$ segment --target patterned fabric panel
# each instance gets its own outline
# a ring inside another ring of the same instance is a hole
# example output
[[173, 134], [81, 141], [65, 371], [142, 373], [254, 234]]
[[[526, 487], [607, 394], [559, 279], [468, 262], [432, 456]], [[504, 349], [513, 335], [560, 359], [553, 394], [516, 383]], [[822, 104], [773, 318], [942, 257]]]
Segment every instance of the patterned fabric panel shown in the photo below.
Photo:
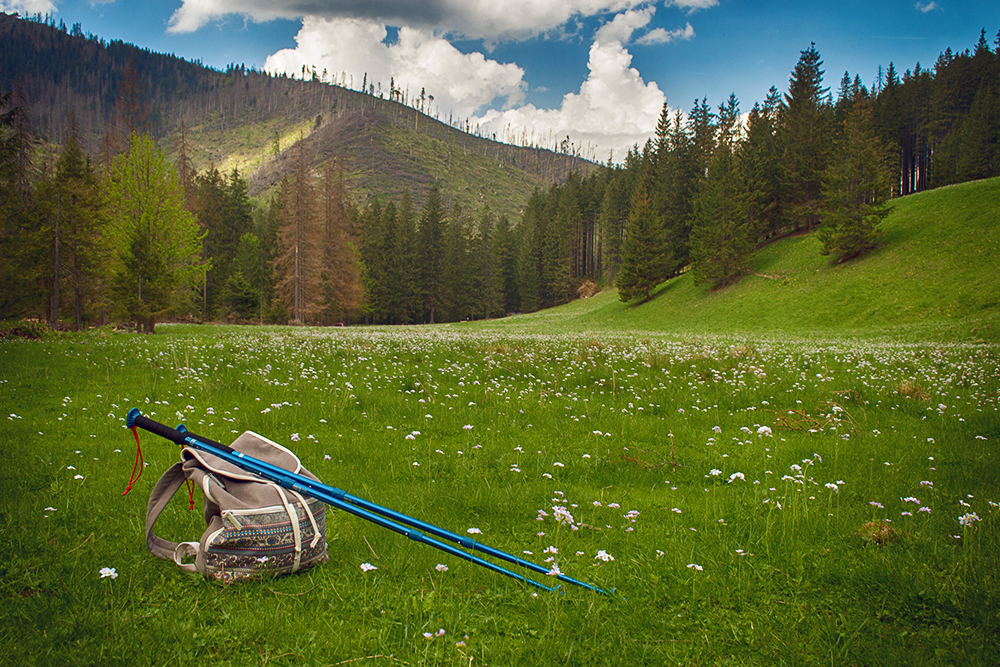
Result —
[[[206, 546], [205, 576], [222, 581], [231, 581], [260, 576], [273, 576], [292, 572], [295, 559], [295, 541], [291, 523], [285, 511], [258, 514], [242, 514], [237, 517], [242, 527], [238, 529], [225, 523], [223, 530], [214, 536]], [[325, 505], [310, 498], [309, 505], [321, 536], [315, 547], [310, 546], [315, 533], [311, 522], [299, 506], [295, 505], [299, 519], [301, 550], [299, 570], [328, 561], [326, 541]]]

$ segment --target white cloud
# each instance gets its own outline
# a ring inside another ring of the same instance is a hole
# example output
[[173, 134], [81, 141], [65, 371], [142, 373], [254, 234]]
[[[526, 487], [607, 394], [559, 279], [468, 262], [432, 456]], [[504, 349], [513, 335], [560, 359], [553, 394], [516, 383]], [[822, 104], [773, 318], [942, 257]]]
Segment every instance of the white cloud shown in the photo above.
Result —
[[611, 21], [604, 24], [599, 28], [595, 36], [595, 41], [607, 44], [616, 41], [627, 45], [635, 31], [646, 26], [651, 19], [656, 7], [649, 6], [639, 10], [629, 10], [616, 15]]
[[404, 27], [399, 29], [397, 42], [384, 44], [387, 33], [385, 25], [365, 19], [326, 19], [307, 17], [296, 38], [297, 48], [278, 51], [266, 60], [264, 69], [274, 72], [300, 73], [302, 65], [321, 71], [326, 68], [334, 77], [344, 72], [353, 79], [355, 87], [359, 87], [366, 75], [369, 83], [379, 83], [387, 96], [391, 78], [398, 89], [408, 89], [410, 100], [417, 96], [422, 88], [436, 98], [429, 110], [440, 109], [459, 117], [471, 116], [484, 106], [500, 99], [508, 106], [522, 101], [526, 87], [523, 69], [514, 64], [505, 64], [485, 58], [481, 53], [462, 54], [448, 41], [423, 30]]
[[927, 13], [937, 8], [936, 2], [932, 1], [933, 2], [925, 3], [917, 2], [915, 5], [916, 9], [922, 13]]
[[[671, 31], [659, 27], [644, 33], [656, 10], [657, 0], [239, 0], [184, 0], [171, 19], [170, 31], [190, 32], [213, 20], [235, 13], [255, 22], [281, 18], [303, 20], [295, 48], [280, 51], [267, 58], [264, 69], [299, 74], [303, 66], [327, 71], [343, 82], [342, 72], [358, 88], [366, 72], [368, 82], [380, 83], [383, 94], [388, 92], [390, 78], [414, 100], [423, 88], [436, 99], [427, 111], [469, 121], [487, 136], [494, 133], [501, 141], [528, 142], [550, 148], [567, 136], [590, 157], [604, 160], [611, 150], [620, 161], [631, 146], [644, 143], [653, 133], [666, 97], [654, 81], [646, 82], [633, 66], [627, 44], [662, 44], [695, 37], [691, 23]], [[589, 53], [589, 73], [576, 92], [565, 94], [558, 108], [542, 109], [531, 104], [520, 106], [528, 87], [522, 68], [515, 63], [502, 63], [475, 52], [463, 54], [448, 40], [460, 37], [483, 40], [486, 50], [495, 42], [546, 36], [579, 35], [583, 18], [615, 14], [597, 29]], [[692, 12], [717, 5], [719, 0], [662, 0], [661, 4]], [[387, 26], [400, 26], [396, 42], [386, 44]]]
[[653, 133], [666, 98], [655, 82], [644, 82], [639, 72], [631, 66], [631, 55], [618, 40], [605, 43], [595, 40], [590, 49], [588, 66], [589, 74], [578, 92], [565, 95], [558, 109], [539, 109], [530, 104], [514, 109], [487, 112], [478, 120], [487, 133], [496, 133], [500, 139], [508, 132], [516, 138], [526, 128], [529, 140], [548, 148], [567, 135], [578, 146], [595, 146], [597, 160], [605, 160], [612, 150], [616, 160], [622, 160], [629, 148], [636, 144], [642, 145]]
[[692, 26], [689, 21], [684, 28], [678, 28], [672, 31], [668, 31], [662, 28], [657, 28], [648, 32], [636, 41], [640, 44], [646, 45], [663, 44], [672, 42], [676, 40], [690, 40], [696, 35]]
[[[530, 38], [558, 28], [578, 16], [593, 16], [648, 5], [650, 0], [183, 0], [182, 4], [171, 17], [169, 29], [174, 32], [192, 32], [211, 21], [233, 14], [243, 16], [259, 23], [279, 18], [294, 19], [309, 16], [328, 19], [343, 18], [365, 19], [389, 25], [405, 25], [459, 37], [500, 41]], [[681, 7], [687, 7], [691, 0], [681, 0]]]
[[54, 2], [50, 0], [0, 0], [0, 11], [7, 13], [18, 13], [22, 15], [49, 14], [56, 12], [56, 7]]
[[686, 9], [690, 12], [696, 11], [700, 9], [707, 9], [718, 5], [718, 0], [677, 0], [669, 1], [665, 4], [667, 4]]
[[[613, 20], [602, 25], [598, 30], [595, 36], [595, 40], [604, 43], [615, 41], [625, 44], [631, 42], [633, 33], [647, 26], [655, 12], [655, 6], [649, 6], [639, 10], [629, 10], [615, 16]], [[684, 40], [690, 40], [696, 35], [689, 21], [685, 27], [669, 31], [662, 28], [656, 28], [639, 37], [636, 42], [644, 45], [665, 44], [679, 39]]]

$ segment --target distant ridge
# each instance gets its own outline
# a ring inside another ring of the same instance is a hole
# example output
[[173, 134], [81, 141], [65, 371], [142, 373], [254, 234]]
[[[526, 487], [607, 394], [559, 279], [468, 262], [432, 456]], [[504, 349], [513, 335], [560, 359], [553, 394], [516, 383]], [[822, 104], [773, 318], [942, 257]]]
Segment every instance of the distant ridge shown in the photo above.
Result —
[[[239, 168], [250, 178], [254, 194], [266, 192], [283, 174], [281, 154], [300, 138], [306, 138], [317, 169], [328, 160], [343, 156], [349, 181], [359, 192], [394, 197], [409, 190], [419, 202], [432, 180], [463, 207], [486, 203], [512, 213], [520, 208], [532, 189], [562, 182], [570, 172], [593, 170], [594, 164], [579, 157], [542, 148], [506, 144], [460, 130], [407, 105], [315, 79], [306, 81], [264, 73], [233, 64], [223, 72], [171, 55], [158, 54], [118, 40], [107, 41], [84, 33], [78, 24], [71, 29], [0, 12], [0, 91], [16, 89], [31, 112], [33, 129], [44, 140], [55, 145], [61, 141], [73, 112], [86, 152], [96, 156], [127, 69], [134, 64], [148, 104], [147, 130], [172, 153], [177, 150], [178, 132], [182, 119], [188, 129], [195, 167], [202, 169], [214, 165], [222, 169]], [[483, 193], [467, 191], [469, 178], [457, 173], [459, 167], [476, 172], [486, 185]], [[515, 192], [501, 193], [504, 187], [516, 188]]]

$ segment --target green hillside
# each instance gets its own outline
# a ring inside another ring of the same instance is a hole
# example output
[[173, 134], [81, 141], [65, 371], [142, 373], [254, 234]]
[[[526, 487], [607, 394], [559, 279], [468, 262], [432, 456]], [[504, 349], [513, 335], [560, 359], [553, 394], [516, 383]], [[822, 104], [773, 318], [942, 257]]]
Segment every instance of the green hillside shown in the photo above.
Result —
[[[0, 12], [0, 94], [12, 90], [16, 83], [32, 121], [32, 130], [54, 153], [68, 131], [71, 117], [85, 153], [98, 157], [106, 132], [116, 132], [115, 106], [130, 89], [144, 130], [175, 159], [181, 151], [182, 126], [188, 159], [198, 172], [214, 167], [227, 174], [236, 167], [249, 182], [251, 196], [266, 195], [283, 176], [290, 148], [304, 138], [314, 171], [319, 174], [330, 160], [342, 159], [351, 197], [360, 203], [373, 194], [396, 199], [409, 190], [418, 205], [435, 182], [449, 205], [455, 202], [472, 211], [488, 203], [494, 211], [518, 216], [532, 190], [562, 183], [571, 172], [588, 173], [596, 165], [580, 157], [535, 146], [505, 144], [483, 135], [465, 119], [452, 119], [454, 126], [413, 107], [430, 110], [416, 99], [398, 95], [396, 100], [318, 79], [277, 76], [235, 65], [222, 72], [170, 55], [156, 53], [119, 41], [67, 33], [51, 25]], [[124, 85], [133, 74], [137, 78], [134, 90]]]
[[[343, 104], [317, 126], [314, 120], [297, 123], [286, 122], [281, 130], [274, 121], [262, 125], [248, 124], [231, 134], [242, 135], [247, 138], [235, 146], [227, 142], [225, 133], [198, 131], [195, 136], [216, 147], [225, 147], [227, 156], [221, 168], [237, 167], [250, 175], [250, 193], [256, 196], [264, 195], [277, 185], [284, 174], [291, 148], [297, 141], [302, 140], [317, 172], [330, 160], [340, 160], [352, 199], [361, 203], [374, 195], [398, 200], [408, 191], [419, 204], [434, 183], [444, 193], [446, 206], [457, 204], [467, 211], [478, 211], [487, 203], [493, 211], [517, 219], [529, 194], [536, 188], [546, 189], [553, 183], [564, 179], [570, 168], [585, 170], [597, 168], [590, 163], [545, 151], [513, 147], [470, 137], [424, 114], [419, 114], [419, 122], [400, 123], [388, 105], [402, 106], [376, 99], [376, 104], [364, 110]], [[277, 137], [281, 152], [276, 156], [266, 135], [269, 131]], [[409, 119], [417, 113], [410, 109]], [[340, 91], [344, 97], [352, 91]]]
[[552, 330], [636, 330], [704, 333], [884, 334], [896, 337], [919, 336], [945, 340], [967, 338], [996, 341], [1000, 333], [1000, 177], [946, 187], [897, 199], [884, 225], [883, 245], [877, 250], [854, 261], [835, 265], [819, 253], [820, 241], [808, 234], [779, 240], [757, 251], [751, 266], [758, 275], [746, 275], [738, 284], [712, 293], [694, 285], [690, 273], [662, 284], [649, 302], [622, 304], [613, 290], [548, 311], [512, 317], [498, 322], [498, 326]]

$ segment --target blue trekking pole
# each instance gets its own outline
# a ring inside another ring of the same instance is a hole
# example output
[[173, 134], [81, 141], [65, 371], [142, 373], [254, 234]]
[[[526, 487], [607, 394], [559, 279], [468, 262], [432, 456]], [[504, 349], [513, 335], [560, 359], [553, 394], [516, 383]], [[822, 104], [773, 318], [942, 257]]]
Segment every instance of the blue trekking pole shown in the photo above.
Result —
[[454, 533], [373, 503], [250, 456], [219, 443], [190, 432], [182, 425], [174, 429], [143, 416], [138, 408], [132, 408], [128, 413], [126, 421], [128, 429], [141, 428], [178, 444], [206, 452], [285, 488], [316, 499], [332, 507], [342, 510], [429, 546], [538, 588], [550, 591], [554, 589], [440, 541], [436, 537], [456, 543], [465, 548], [481, 552], [503, 561], [546, 575], [552, 574], [556, 579], [604, 594], [608, 592], [560, 573], [554, 573], [544, 567]]

